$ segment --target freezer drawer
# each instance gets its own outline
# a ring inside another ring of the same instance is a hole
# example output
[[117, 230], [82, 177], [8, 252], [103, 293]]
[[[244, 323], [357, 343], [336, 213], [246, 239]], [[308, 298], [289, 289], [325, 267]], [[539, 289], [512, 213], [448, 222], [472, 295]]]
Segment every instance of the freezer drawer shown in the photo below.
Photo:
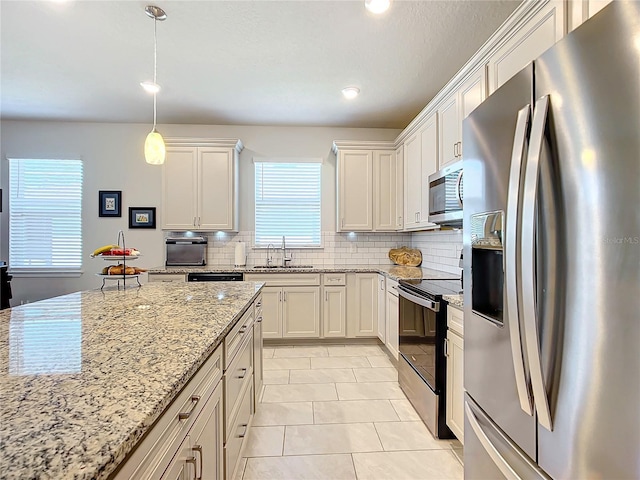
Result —
[[467, 394], [465, 398], [465, 446], [464, 450], [465, 480], [473, 480], [500, 479], [504, 478], [512, 480], [518, 479], [549, 480], [548, 476], [534, 464], [532, 460], [521, 450], [490, 420]]

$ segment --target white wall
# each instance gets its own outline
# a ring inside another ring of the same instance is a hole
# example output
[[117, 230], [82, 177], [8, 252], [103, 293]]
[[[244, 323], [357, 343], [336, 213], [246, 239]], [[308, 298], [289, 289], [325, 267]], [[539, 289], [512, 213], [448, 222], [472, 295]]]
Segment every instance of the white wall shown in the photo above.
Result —
[[[128, 206], [145, 207], [156, 206], [159, 219], [161, 215], [161, 167], [146, 164], [143, 157], [143, 143], [151, 125], [143, 124], [123, 124], [3, 121], [0, 125], [1, 142], [0, 157], [0, 187], [5, 189], [3, 212], [0, 216], [0, 259], [8, 259], [8, 158], [78, 158], [84, 160], [83, 225], [83, 275], [78, 278], [14, 278], [13, 283], [13, 305], [100, 286], [101, 280], [94, 275], [107, 263], [88, 257], [92, 251], [103, 244], [116, 242], [118, 230], [124, 230], [128, 246], [137, 247], [144, 256], [135, 264], [142, 267], [157, 267], [164, 263], [164, 235], [159, 223], [157, 230], [128, 230]], [[323, 188], [322, 231], [335, 232], [335, 157], [331, 152], [332, 140], [394, 140], [400, 130], [315, 127], [281, 127], [190, 125], [162, 125], [158, 130], [166, 137], [240, 138], [246, 146], [240, 156], [240, 231], [252, 231], [254, 218], [253, 156], [294, 157], [321, 157], [325, 160], [322, 175]], [[122, 218], [98, 218], [98, 190], [123, 190]]]

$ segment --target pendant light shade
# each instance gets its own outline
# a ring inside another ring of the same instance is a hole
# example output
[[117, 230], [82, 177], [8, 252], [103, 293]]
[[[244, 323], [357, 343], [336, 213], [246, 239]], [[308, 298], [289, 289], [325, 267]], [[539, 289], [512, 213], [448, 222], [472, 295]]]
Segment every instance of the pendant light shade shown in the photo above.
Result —
[[154, 128], [147, 136], [145, 142], [144, 151], [146, 162], [153, 165], [159, 165], [164, 163], [166, 151], [164, 140], [161, 134]]
[[160, 7], [150, 5], [145, 8], [145, 13], [154, 20], [154, 75], [153, 82], [144, 82], [141, 84], [145, 90], [153, 94], [153, 128], [146, 138], [144, 148], [145, 159], [148, 164], [156, 165], [160, 165], [164, 163], [166, 154], [166, 149], [163, 137], [156, 129], [156, 116], [157, 110], [156, 101], [156, 97], [161, 87], [157, 83], [157, 43], [156, 26], [158, 20], [163, 21], [167, 18], [166, 14]]

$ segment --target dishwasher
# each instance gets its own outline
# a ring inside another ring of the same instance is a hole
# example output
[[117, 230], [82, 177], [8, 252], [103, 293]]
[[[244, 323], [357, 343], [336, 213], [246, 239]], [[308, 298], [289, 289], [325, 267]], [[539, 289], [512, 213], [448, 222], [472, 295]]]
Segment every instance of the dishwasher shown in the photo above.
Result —
[[189, 282], [212, 282], [243, 281], [243, 272], [233, 272], [229, 273], [221, 272], [212, 272], [210, 273], [188, 273], [187, 280]]

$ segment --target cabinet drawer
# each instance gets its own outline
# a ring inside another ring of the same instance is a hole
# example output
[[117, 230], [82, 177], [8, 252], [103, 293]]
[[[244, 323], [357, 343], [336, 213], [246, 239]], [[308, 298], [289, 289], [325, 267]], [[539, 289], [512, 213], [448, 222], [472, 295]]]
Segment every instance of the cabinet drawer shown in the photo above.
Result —
[[464, 328], [464, 315], [463, 311], [453, 306], [449, 305], [447, 309], [447, 325], [449, 329], [461, 336], [463, 336]]
[[249, 383], [248, 387], [244, 390], [244, 394], [240, 403], [240, 407], [229, 431], [225, 445], [225, 479], [231, 480], [234, 476], [240, 456], [244, 440], [248, 432], [252, 412], [251, 409], [252, 399], [254, 395], [253, 384]]
[[152, 283], [153, 282], [168, 282], [166, 283], [175, 282], [186, 282], [186, 274], [148, 274], [148, 282]]
[[346, 273], [333, 273], [331, 274], [323, 274], [323, 285], [328, 286], [346, 286]]
[[398, 297], [398, 282], [389, 278], [386, 278], [386, 291], [392, 295], [396, 297]]
[[251, 274], [247, 273], [245, 276], [245, 281], [265, 282], [265, 286], [304, 286], [309, 285], [316, 286], [320, 286], [320, 274], [316, 274], [280, 273], [267, 273]]
[[251, 382], [253, 362], [253, 331], [251, 331], [243, 343], [240, 351], [229, 368], [225, 371], [224, 378], [224, 407], [226, 422], [226, 433], [231, 426], [231, 422], [238, 408], [239, 396], [244, 386], [247, 382]]
[[224, 341], [225, 358], [224, 369], [228, 369], [234, 358], [238, 352], [243, 342], [244, 338], [246, 338], [249, 332], [251, 332], [254, 319], [254, 308], [249, 308], [241, 318], [227, 335]]
[[222, 348], [217, 348], [158, 420], [148, 434], [138, 446], [116, 476], [115, 480], [142, 480], [158, 478], [159, 474], [163, 472], [171, 458], [170, 452], [175, 452], [198, 416], [220, 380], [222, 375]]
[[262, 294], [255, 300], [254, 305], [254, 318], [255, 322], [259, 322], [262, 321]]

